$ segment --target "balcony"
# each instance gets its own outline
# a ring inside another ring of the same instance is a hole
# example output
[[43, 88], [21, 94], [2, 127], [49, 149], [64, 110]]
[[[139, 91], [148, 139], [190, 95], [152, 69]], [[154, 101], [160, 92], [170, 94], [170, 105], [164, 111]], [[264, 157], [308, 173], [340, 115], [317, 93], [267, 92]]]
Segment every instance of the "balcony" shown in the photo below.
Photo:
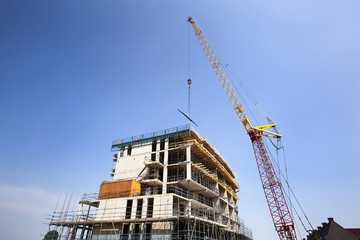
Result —
[[212, 200], [205, 197], [200, 194], [193, 193], [189, 191], [182, 189], [182, 188], [170, 186], [170, 187], [167, 188], [167, 193], [172, 193], [188, 199], [191, 199], [208, 206], [213, 207], [213, 202]]
[[199, 175], [192, 173], [192, 177], [191, 179], [208, 189], [212, 191], [218, 195], [219, 193], [217, 189], [216, 190], [216, 185], [210, 181], [203, 177]]

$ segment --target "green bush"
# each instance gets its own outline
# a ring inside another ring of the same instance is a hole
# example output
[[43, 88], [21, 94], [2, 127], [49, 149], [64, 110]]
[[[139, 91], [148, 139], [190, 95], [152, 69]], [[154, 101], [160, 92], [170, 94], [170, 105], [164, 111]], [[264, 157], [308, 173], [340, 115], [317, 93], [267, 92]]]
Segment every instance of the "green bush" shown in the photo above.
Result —
[[55, 230], [51, 230], [53, 231], [49, 231], [45, 236], [43, 240], [56, 240], [58, 239], [58, 235], [59, 235], [57, 231]]

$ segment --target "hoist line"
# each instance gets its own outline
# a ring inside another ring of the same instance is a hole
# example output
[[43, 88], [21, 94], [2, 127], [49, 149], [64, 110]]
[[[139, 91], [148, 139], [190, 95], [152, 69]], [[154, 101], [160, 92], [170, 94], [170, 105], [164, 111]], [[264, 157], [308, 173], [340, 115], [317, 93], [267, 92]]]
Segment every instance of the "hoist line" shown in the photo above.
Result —
[[190, 60], [191, 60], [190, 55], [190, 27], [188, 24], [188, 81], [187, 79], [188, 83], [188, 99], [187, 114], [190, 119], [190, 91], [191, 77], [190, 79], [191, 75], [191, 70], [190, 65], [191, 67]]
[[[284, 166], [285, 170], [285, 174], [288, 190], [289, 193], [290, 191], [290, 185], [288, 184], [289, 180], [288, 178], [287, 163], [285, 153], [285, 149], [286, 148], [282, 147], [283, 153]], [[290, 195], [289, 201], [292, 207], [292, 202], [291, 197]], [[292, 208], [290, 210], [292, 213]]]
[[190, 119], [190, 84], [188, 84], [188, 115]]
[[[243, 104], [247, 107], [248, 111], [258, 125], [260, 125], [255, 116], [252, 112], [240, 91], [237, 86], [238, 84], [242, 89], [251, 101], [256, 105], [259, 110], [263, 115], [271, 124], [273, 123], [255, 98], [251, 93], [246, 87], [244, 83], [239, 79], [234, 71], [232, 71], [228, 64], [221, 64], [227, 73], [229, 79], [234, 86], [235, 90], [242, 100]], [[272, 144], [276, 150], [277, 156], [277, 162], [275, 162], [276, 167], [277, 166], [279, 174], [285, 181], [289, 192], [284, 191], [287, 198], [289, 200], [291, 215], [293, 215], [293, 208], [302, 226], [307, 233], [308, 231], [306, 227], [294, 205], [291, 200], [291, 194], [293, 195], [296, 201], [305, 217], [311, 228], [313, 228], [308, 218], [296, 197], [289, 184], [287, 168], [286, 159], [284, 159], [285, 165], [285, 177], [281, 170], [278, 152], [281, 149], [283, 149], [283, 154], [285, 154], [284, 149], [279, 138], [276, 145], [269, 139]], [[270, 151], [266, 141], [265, 142], [266, 147], [270, 155], [272, 160], [275, 161], [271, 151]], [[237, 80], [237, 83], [236, 85], [231, 76], [236, 76]], [[283, 189], [283, 185], [281, 182], [281, 178], [279, 178], [280, 183]], [[274, 130], [278, 133], [277, 129]], [[301, 235], [299, 231], [297, 232]], [[279, 145], [280, 142], [280, 147]]]
[[[308, 218], [299, 202], [296, 197], [290, 186], [288, 178], [288, 174], [286, 160], [285, 155], [284, 146], [281, 145], [281, 141], [278, 139], [276, 146], [270, 138], [269, 140], [276, 150], [277, 154], [277, 162], [275, 162], [274, 157], [268, 146], [266, 140], [265, 143], [267, 149], [270, 154], [271, 158], [277, 167], [280, 176], [285, 180], [288, 190], [288, 192], [284, 191], [289, 201], [291, 208], [290, 210], [294, 209], [305, 231], [308, 231], [305, 226], [291, 199], [291, 193], [295, 199], [311, 228], [313, 228]], [[228, 73], [228, 77], [229, 76], [236, 76], [237, 79], [237, 84], [234, 83], [233, 78], [229, 77], [229, 79], [233, 84], [236, 91], [239, 95], [241, 97], [242, 101], [257, 124], [259, 125], [259, 123], [249, 107], [243, 96], [237, 86], [238, 85], [242, 88], [245, 93], [254, 104], [254, 105], [259, 106], [258, 109], [263, 113], [264, 117], [268, 119], [271, 124], [272, 122], [268, 116], [262, 108], [261, 106], [245, 85], [236, 74], [234, 71], [232, 71], [228, 64], [222, 64], [225, 68]], [[285, 175], [282, 173], [280, 163], [278, 152], [281, 149], [283, 149], [284, 160], [285, 170]], [[280, 183], [283, 187], [280, 177]], [[280, 147], [279, 145], [280, 142]]]
[[[277, 154], [277, 162], [275, 162], [278, 169], [279, 175], [283, 177], [285, 180], [288, 190], [289, 194], [285, 191], [284, 191], [289, 201], [291, 207], [290, 211], [292, 211], [293, 207], [302, 225], [304, 228], [306, 232], [307, 230], [299, 214], [296, 210], [291, 200], [291, 196], [290, 192], [294, 195], [290, 187], [288, 179], [288, 175], [287, 168], [286, 159], [284, 159], [286, 168], [285, 167], [286, 177], [284, 175], [281, 170], [279, 158], [278, 154], [278, 150], [283, 149], [284, 152], [284, 148], [281, 144], [281, 141], [278, 139], [276, 146], [271, 139], [269, 139], [272, 144], [276, 150]], [[237, 77], [239, 86], [242, 87], [243, 90], [252, 101], [254, 104], [260, 106], [260, 105], [253, 95], [251, 93], [246, 87], [244, 83]], [[233, 78], [229, 77], [229, 79], [233, 84], [236, 91], [238, 93], [242, 100], [244, 104], [247, 108], [257, 124], [259, 125], [259, 124], [256, 118], [247, 104], [243, 96], [237, 87], [234, 83]], [[228, 65], [221, 64], [226, 67], [225, 68], [227, 72], [229, 72], [228, 76], [236, 76], [236, 73], [232, 72], [230, 72], [230, 67], [228, 67]], [[309, 224], [312, 228], [312, 226], [308, 219], [299, 202], [297, 200], [297, 204], [299, 205]], [[271, 156], [271, 158], [274, 163], [274, 157], [268, 147], [267, 142], [265, 142], [267, 149]], [[266, 114], [265, 114], [270, 123], [272, 123], [271, 121]], [[281, 178], [279, 178], [280, 183], [283, 188], [283, 184], [281, 182]], [[280, 145], [279, 147], [279, 143], [280, 141]], [[265, 113], [264, 111], [261, 112]]]
[[[299, 233], [300, 239], [303, 239], [300, 231], [298, 230], [297, 231], [298, 235]], [[299, 230], [297, 222], [294, 222], [294, 223], [296, 227], [297, 230], [298, 228]]]
[[[300, 209], [302, 213], [306, 219], [308, 223], [312, 230], [313, 229], [314, 229], [307, 216], [301, 205], [293, 191], [289, 183], [285, 177], [282, 171], [280, 171], [280, 177], [281, 175], [284, 179], [288, 187], [289, 191], [289, 196], [291, 193], [293, 197], [300, 208]], [[303, 226], [306, 231], [309, 232], [309, 230], [307, 230], [300, 217], [300, 216], [297, 211], [293, 203], [291, 202], [289, 203], [293, 206], [294, 210]], [[266, 147], [269, 152], [270, 156], [271, 159], [273, 163], [278, 164], [274, 161], [273, 160], [274, 158], [271, 151], [269, 149], [268, 145], [266, 141], [264, 141]], [[288, 199], [289, 199], [288, 194], [285, 190], [284, 192], [285, 194]], [[283, 185], [282, 186], [283, 188]]]
[[[291, 201], [290, 203], [294, 210], [301, 224], [306, 232], [310, 232], [306, 229], [306, 227], [301, 218], [300, 215]], [[274, 164], [275, 162], [275, 166], [277, 166], [277, 162], [275, 160], [273, 155], [268, 146], [268, 145], [267, 141], [264, 141], [265, 146], [267, 150], [269, 153], [271, 162]], [[288, 193], [289, 192], [283, 191], [284, 195], [288, 200], [291, 193], [294, 195], [295, 194], [292, 191]], [[284, 177], [283, 173], [280, 170], [280, 174], [279, 178], [281, 178], [281, 175], [285, 180], [285, 181], [289, 187], [288, 180], [287, 182], [285, 178]], [[284, 189], [283, 185], [280, 180], [279, 183], [280, 184], [282, 189]], [[297, 202], [301, 209], [302, 209], [300, 204], [297, 200]], [[302, 211], [305, 216], [307, 215]], [[294, 196], [295, 198], [296, 200], [296, 197]], [[294, 224], [296, 223], [295, 221]], [[297, 232], [299, 232], [298, 230]], [[290, 189], [291, 191], [291, 188]], [[311, 224], [310, 225], [311, 227]]]
[[[224, 71], [228, 72], [227, 73], [228, 78], [233, 85], [234, 88], [236, 92], [241, 99], [244, 106], [245, 106], [247, 110], [253, 118], [257, 125], [259, 125], [259, 123], [256, 118], [251, 109], [248, 105], [247, 102], [243, 96], [240, 91], [237, 87], [234, 81], [232, 80], [231, 75], [232, 73], [227, 70], [229, 69], [225, 68]], [[225, 65], [220, 62], [220, 63], [223, 67]]]
[[[283, 146], [279, 147], [279, 141], [281, 145], [281, 139], [277, 139], [276, 153], [277, 157], [277, 162], [278, 166], [279, 176], [281, 176], [281, 172], [279, 156], [279, 150], [283, 149], [283, 157], [285, 172], [285, 181], [288, 189], [286, 190], [290, 193], [290, 188], [288, 176], [287, 166], [284, 149], [285, 149]], [[294, 206], [292, 203], [291, 194], [289, 194], [288, 199], [290, 207], [290, 212], [292, 216], [293, 214], [293, 210]], [[272, 139], [269, 139], [272, 144], [275, 144], [270, 140]], [[300, 232], [301, 231], [298, 231], [299, 235], [301, 235]], [[280, 181], [281, 183], [281, 179], [280, 177]], [[295, 223], [296, 225], [296, 222]]]
[[265, 111], [260, 104], [256, 99], [254, 96], [246, 86], [241, 80], [239, 76], [236, 73], [231, 67], [229, 64], [226, 64], [225, 67], [228, 68], [231, 73], [235, 78], [240, 86], [241, 87], [242, 87], [244, 92], [248, 95], [249, 98], [258, 109], [263, 115], [265, 118], [269, 120], [269, 116], [267, 115]]
[[[290, 186], [288, 178], [287, 164], [286, 162], [284, 146], [281, 145], [281, 141], [278, 140], [276, 146], [270, 138], [269, 140], [276, 150], [277, 154], [277, 162], [275, 162], [274, 157], [268, 146], [266, 141], [265, 144], [267, 149], [270, 154], [271, 158], [277, 167], [280, 175], [285, 181], [289, 192], [284, 191], [291, 207], [290, 211], [292, 212], [293, 208], [300, 221], [304, 229], [308, 232], [305, 225], [291, 200], [291, 194], [295, 198], [296, 202], [300, 208], [302, 213], [305, 217], [310, 227], [313, 228], [308, 218], [299, 202]], [[221, 63], [225, 70], [229, 73], [228, 76], [232, 76], [238, 81], [235, 85], [232, 77], [229, 77], [229, 79], [233, 84], [236, 91], [239, 95], [241, 97], [242, 101], [257, 124], [259, 125], [259, 123], [249, 107], [243, 96], [239, 90], [236, 85], [238, 84], [244, 92], [253, 103], [268, 121], [272, 123], [268, 116], [259, 103], [240, 79], [237, 75], [228, 64], [223, 64]], [[284, 162], [285, 172], [285, 176], [281, 169], [280, 162], [278, 152], [281, 149], [283, 149]], [[280, 177], [280, 183], [283, 187]], [[276, 133], [278, 132], [275, 126]], [[280, 146], [278, 145], [280, 141]]]
[[291, 191], [291, 192], [293, 196], [297, 202], [307, 221], [311, 228], [312, 229], [314, 229], [311, 223], [310, 222], [310, 221], [305, 213], [305, 212], [300, 204], [292, 190], [288, 181], [287, 164], [285, 163], [287, 163], [286, 159], [285, 150], [283, 147], [283, 152], [285, 165], [286, 177], [286, 181], [289, 191]]
[[190, 56], [190, 25], [188, 25], [188, 78], [189, 80], [191, 76], [190, 75], [190, 69], [191, 71], [190, 66], [191, 66], [190, 63], [190, 59], [191, 61]]
[[[280, 176], [280, 170], [281, 172], [280, 168], [279, 157], [278, 153], [278, 149], [276, 147], [276, 159], [278, 167], [278, 172]], [[281, 183], [281, 178], [279, 179], [280, 181]]]

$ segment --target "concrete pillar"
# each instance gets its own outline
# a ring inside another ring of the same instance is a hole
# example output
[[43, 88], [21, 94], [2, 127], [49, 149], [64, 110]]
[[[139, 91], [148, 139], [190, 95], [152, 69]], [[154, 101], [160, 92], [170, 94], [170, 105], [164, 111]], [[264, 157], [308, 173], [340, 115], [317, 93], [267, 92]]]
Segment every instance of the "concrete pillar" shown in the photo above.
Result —
[[131, 219], [136, 219], [137, 204], [138, 199], [134, 198], [133, 201], [133, 203], [131, 211]]
[[191, 146], [187, 146], [186, 151], [186, 163], [187, 161], [186, 168], [186, 179], [189, 180], [191, 179]]
[[124, 153], [124, 157], [128, 155], [128, 147], [125, 147]]
[[157, 140], [156, 143], [156, 148], [157, 156], [156, 156], [158, 160], [159, 158], [160, 144], [160, 140]]
[[168, 155], [169, 143], [169, 139], [167, 139], [165, 140], [165, 144], [164, 161], [163, 178], [163, 186], [162, 191], [163, 189], [163, 194], [166, 193], [167, 189], [167, 185], [168, 171]]
[[146, 218], [147, 216], [148, 201], [148, 196], [145, 198], [143, 198], [143, 207], [142, 214], [142, 218]]

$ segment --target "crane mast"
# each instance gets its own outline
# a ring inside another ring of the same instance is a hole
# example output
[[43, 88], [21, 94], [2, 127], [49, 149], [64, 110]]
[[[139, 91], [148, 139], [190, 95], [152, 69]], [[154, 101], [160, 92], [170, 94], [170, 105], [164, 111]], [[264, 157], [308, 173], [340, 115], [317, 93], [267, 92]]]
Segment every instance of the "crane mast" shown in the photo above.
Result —
[[193, 18], [189, 16], [188, 21], [192, 26], [196, 36], [200, 43], [208, 59], [228, 97], [234, 109], [244, 126], [251, 140], [263, 188], [275, 228], [281, 240], [297, 240], [294, 228], [294, 223], [290, 212], [280, 183], [270, 159], [263, 140], [263, 136], [275, 138], [281, 138], [281, 135], [265, 130], [266, 129], [276, 126], [276, 124], [272, 124], [255, 127], [251, 124], [237, 95], [222, 66], [202, 31]]

